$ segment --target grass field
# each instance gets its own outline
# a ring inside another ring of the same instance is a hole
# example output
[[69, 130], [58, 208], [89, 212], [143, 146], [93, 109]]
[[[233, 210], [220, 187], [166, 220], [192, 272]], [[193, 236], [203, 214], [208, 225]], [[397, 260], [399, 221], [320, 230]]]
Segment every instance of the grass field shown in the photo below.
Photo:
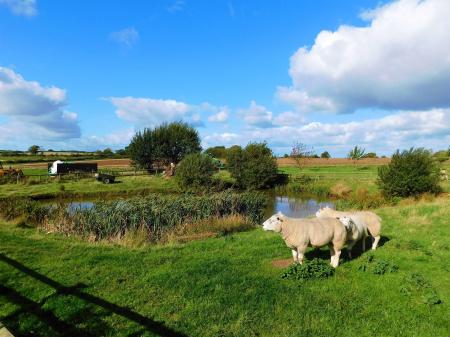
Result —
[[[281, 279], [282, 271], [272, 266], [272, 260], [290, 258], [290, 252], [277, 234], [264, 232], [259, 229], [244, 233], [181, 244], [130, 249], [106, 244], [93, 244], [55, 234], [46, 234], [24, 225], [0, 223], [0, 319], [15, 335], [52, 336], [60, 335], [105, 336], [409, 336], [450, 336], [450, 256], [449, 235], [450, 202], [447, 198], [431, 202], [385, 208], [377, 211], [384, 219], [383, 244], [374, 254], [375, 260], [395, 263], [399, 268], [397, 272], [377, 275], [359, 270], [367, 253], [350, 261], [344, 261], [333, 277], [323, 280], [311, 280], [301, 284], [296, 281]], [[425, 303], [430, 292], [443, 303], [434, 305]], [[307, 259], [316, 255], [328, 260], [328, 252], [308, 252]]]
[[47, 182], [43, 182], [36, 184], [18, 183], [11, 183], [0, 185], [0, 198], [15, 197], [32, 197], [85, 196], [98, 196], [112, 194], [135, 194], [145, 192], [166, 192], [170, 193], [176, 191], [176, 186], [174, 181], [165, 179], [159, 176], [126, 176], [118, 178], [114, 184], [104, 184], [95, 180], [94, 178], [89, 178], [77, 180], [70, 180], [58, 182], [56, 178]]

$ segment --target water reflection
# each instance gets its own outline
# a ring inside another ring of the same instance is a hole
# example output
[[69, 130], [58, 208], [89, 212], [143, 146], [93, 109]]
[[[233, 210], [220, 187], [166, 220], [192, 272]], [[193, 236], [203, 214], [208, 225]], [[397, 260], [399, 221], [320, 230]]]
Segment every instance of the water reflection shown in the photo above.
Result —
[[289, 217], [300, 218], [315, 216], [315, 214], [319, 209], [327, 206], [334, 209], [334, 203], [330, 201], [320, 201], [313, 199], [302, 199], [297, 197], [279, 196], [274, 196], [271, 203], [269, 203], [266, 213], [267, 217], [268, 217], [280, 211], [284, 214]]

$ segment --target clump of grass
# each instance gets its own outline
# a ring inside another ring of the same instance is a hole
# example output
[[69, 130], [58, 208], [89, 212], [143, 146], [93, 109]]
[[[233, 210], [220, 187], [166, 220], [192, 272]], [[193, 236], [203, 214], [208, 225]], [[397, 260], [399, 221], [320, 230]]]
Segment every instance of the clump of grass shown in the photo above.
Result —
[[360, 271], [372, 273], [376, 275], [383, 275], [387, 273], [394, 273], [398, 271], [398, 266], [392, 261], [388, 261], [381, 259], [376, 261], [374, 255], [370, 254], [366, 254], [362, 259], [362, 261], [358, 268]]
[[359, 210], [366, 209], [377, 208], [381, 207], [385, 205], [391, 204], [391, 200], [387, 200], [379, 193], [369, 193], [367, 189], [360, 186], [356, 191], [345, 199], [341, 199], [336, 202], [336, 208], [339, 209], [361, 209]]
[[287, 268], [284, 272], [282, 276], [283, 279], [290, 279], [303, 281], [313, 279], [323, 279], [329, 277], [333, 275], [335, 271], [333, 267], [329, 263], [325, 261], [320, 259], [314, 258], [314, 259], [306, 261], [302, 264], [295, 263]]
[[403, 284], [400, 288], [400, 292], [406, 296], [413, 297], [419, 297], [420, 301], [425, 304], [432, 305], [441, 304], [442, 302], [438, 294], [434, 288], [428, 280], [422, 275], [418, 273], [412, 273], [405, 277]]
[[330, 188], [330, 195], [334, 197], [340, 198], [344, 198], [349, 196], [352, 191], [351, 187], [350, 187], [346, 184], [342, 182], [338, 182]]

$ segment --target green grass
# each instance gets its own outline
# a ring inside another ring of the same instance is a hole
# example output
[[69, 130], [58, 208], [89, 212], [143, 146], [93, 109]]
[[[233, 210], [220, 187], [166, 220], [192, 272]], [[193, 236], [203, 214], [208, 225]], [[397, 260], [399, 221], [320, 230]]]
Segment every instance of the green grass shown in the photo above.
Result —
[[130, 194], [144, 192], [166, 192], [171, 193], [177, 190], [175, 183], [172, 179], [165, 179], [159, 176], [126, 176], [117, 178], [115, 184], [104, 184], [95, 180], [94, 178], [57, 182], [57, 179], [51, 180], [37, 184], [18, 183], [11, 183], [0, 185], [0, 198], [15, 197], [53, 197], [61, 195], [61, 186], [63, 185], [65, 190], [64, 192], [65, 196], [97, 196], [101, 195]]
[[[378, 172], [378, 166], [370, 165], [365, 166], [363, 165], [351, 165], [347, 166], [329, 166], [307, 167], [300, 169], [297, 167], [282, 167], [278, 169], [282, 172], [289, 174], [294, 177], [304, 174], [311, 177], [317, 181], [325, 184], [331, 186], [339, 182], [344, 182], [354, 190], [355, 190], [363, 184], [366, 189], [371, 193], [378, 191], [378, 187], [376, 183]], [[443, 182], [442, 185], [445, 192], [450, 192], [450, 182]], [[449, 173], [450, 171], [450, 164], [443, 164], [443, 168], [446, 168]]]
[[[450, 266], [449, 224], [450, 204], [446, 198], [432, 202], [406, 205], [381, 209], [376, 212], [384, 219], [383, 228], [384, 243], [374, 254], [374, 261], [392, 262], [399, 268], [397, 272], [380, 275], [361, 270], [369, 253], [349, 261], [344, 261], [332, 277], [322, 280], [310, 280], [300, 283], [294, 280], [282, 279], [283, 270], [274, 268], [271, 264], [272, 259], [289, 258], [291, 254], [279, 235], [258, 230], [223, 237], [166, 246], [149, 246], [133, 249], [103, 244], [93, 244], [56, 234], [46, 234], [24, 225], [16, 226], [10, 223], [0, 223], [0, 320], [16, 335], [30, 334], [44, 336], [62, 335], [155, 336], [432, 336], [450, 336]], [[403, 291], [414, 273], [421, 275], [443, 303], [436, 305], [424, 304], [421, 289], [408, 292]], [[315, 256], [328, 259], [328, 251], [322, 250], [318, 254], [308, 253], [306, 258], [311, 259]]]

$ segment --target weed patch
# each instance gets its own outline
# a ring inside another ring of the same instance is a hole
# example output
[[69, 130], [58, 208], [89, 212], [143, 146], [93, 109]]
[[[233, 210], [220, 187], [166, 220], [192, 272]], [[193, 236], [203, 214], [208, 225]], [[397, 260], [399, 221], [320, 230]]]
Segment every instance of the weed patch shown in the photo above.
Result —
[[324, 261], [320, 259], [315, 258], [309, 261], [305, 261], [302, 265], [297, 263], [290, 266], [285, 270], [282, 276], [283, 279], [290, 279], [303, 281], [311, 279], [323, 279], [334, 275], [335, 270], [329, 263]]
[[362, 263], [358, 266], [358, 270], [365, 272], [369, 272], [376, 275], [383, 275], [387, 273], [394, 273], [398, 271], [398, 266], [394, 262], [390, 261], [382, 260], [383, 259], [375, 260], [374, 255], [370, 254], [366, 254], [362, 259]]
[[430, 305], [435, 305], [443, 303], [438, 294], [434, 288], [431, 284], [425, 277], [418, 273], [413, 273], [405, 277], [403, 284], [400, 288], [400, 292], [404, 295], [413, 298], [418, 298], [420, 302]]

